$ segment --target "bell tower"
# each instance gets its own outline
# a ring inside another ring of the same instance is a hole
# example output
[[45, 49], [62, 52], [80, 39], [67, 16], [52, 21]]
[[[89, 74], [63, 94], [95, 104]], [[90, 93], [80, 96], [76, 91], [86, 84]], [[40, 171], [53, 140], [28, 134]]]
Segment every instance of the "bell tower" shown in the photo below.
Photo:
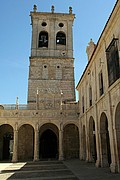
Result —
[[51, 12], [37, 12], [37, 7], [35, 4], [32, 12], [30, 12], [32, 29], [32, 36], [31, 51], [29, 71], [28, 90], [28, 106], [34, 110], [36, 107], [36, 103], [37, 101], [37, 109], [55, 109], [60, 108], [60, 100], [62, 95], [62, 102], [71, 101], [75, 101], [75, 96], [74, 73], [74, 69], [73, 46], [73, 38], [72, 29], [73, 23], [75, 16], [72, 12], [72, 8], [69, 6], [69, 13], [54, 13], [54, 6], [51, 7]]

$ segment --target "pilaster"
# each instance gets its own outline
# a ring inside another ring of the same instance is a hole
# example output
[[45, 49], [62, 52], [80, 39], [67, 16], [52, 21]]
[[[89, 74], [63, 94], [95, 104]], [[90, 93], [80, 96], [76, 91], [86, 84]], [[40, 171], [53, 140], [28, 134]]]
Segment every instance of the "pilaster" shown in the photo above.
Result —
[[39, 159], [39, 130], [38, 125], [37, 123], [35, 130], [34, 144], [34, 161], [38, 161]]
[[59, 160], [63, 161], [62, 160], [64, 159], [63, 150], [63, 129], [60, 129], [59, 132]]
[[13, 153], [12, 162], [17, 162], [18, 160], [18, 129], [17, 124], [16, 124], [14, 132], [14, 140], [13, 149]]

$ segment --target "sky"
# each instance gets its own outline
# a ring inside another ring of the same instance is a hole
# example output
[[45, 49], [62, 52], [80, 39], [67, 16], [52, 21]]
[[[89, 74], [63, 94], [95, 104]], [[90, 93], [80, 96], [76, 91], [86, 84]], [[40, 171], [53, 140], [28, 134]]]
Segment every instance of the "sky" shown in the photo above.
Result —
[[29, 14], [33, 9], [33, 5], [36, 4], [38, 11], [43, 12], [51, 12], [51, 6], [54, 5], [56, 13], [69, 13], [69, 6], [72, 6], [75, 17], [73, 28], [73, 44], [75, 63], [74, 61], [75, 71], [75, 86], [76, 86], [88, 62], [86, 52], [86, 48], [91, 38], [92, 38], [95, 44], [96, 44], [110, 15], [115, 4], [117, 0], [0, 0], [0, 62], [0, 104], [15, 104], [17, 95], [18, 96], [20, 104], [26, 104], [27, 102], [28, 81], [29, 61], [31, 45], [31, 20]]

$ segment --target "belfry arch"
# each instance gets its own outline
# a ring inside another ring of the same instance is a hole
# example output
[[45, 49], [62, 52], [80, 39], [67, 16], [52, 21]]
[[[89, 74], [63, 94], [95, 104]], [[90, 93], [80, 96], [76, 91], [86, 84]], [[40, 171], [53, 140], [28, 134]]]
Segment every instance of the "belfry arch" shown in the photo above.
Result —
[[38, 47], [46, 47], [47, 49], [48, 45], [48, 32], [44, 31], [41, 31], [39, 34], [39, 38]]
[[13, 135], [14, 137], [13, 131], [13, 127], [11, 125], [7, 124], [4, 124], [0, 126], [0, 145], [1, 143], [0, 148], [0, 160], [10, 160], [12, 159], [13, 151]]
[[64, 127], [63, 136], [63, 148], [64, 158], [67, 159], [74, 158], [78, 158], [79, 156], [79, 132], [78, 127], [74, 124], [68, 124]]
[[100, 119], [100, 132], [101, 148], [101, 165], [102, 167], [109, 166], [110, 166], [111, 162], [111, 156], [110, 145], [110, 141], [108, 127], [108, 121], [107, 117], [105, 113], [102, 113]]
[[48, 124], [44, 124], [40, 129], [39, 134], [39, 159], [58, 159], [58, 158], [59, 150], [58, 152], [59, 147], [59, 143], [58, 138], [59, 138], [59, 134], [57, 126], [51, 123], [46, 123]]

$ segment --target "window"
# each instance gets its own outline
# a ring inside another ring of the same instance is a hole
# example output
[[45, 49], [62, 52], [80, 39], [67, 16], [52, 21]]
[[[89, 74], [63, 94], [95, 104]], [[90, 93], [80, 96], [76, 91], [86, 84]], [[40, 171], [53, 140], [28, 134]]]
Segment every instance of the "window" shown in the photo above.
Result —
[[89, 90], [89, 105], [92, 106], [92, 89], [90, 85]]
[[48, 25], [47, 24], [46, 22], [42, 22], [42, 26], [44, 27]]
[[48, 79], [48, 67], [45, 63], [45, 65], [43, 65], [42, 74], [42, 79]]
[[103, 75], [101, 71], [99, 74], [99, 90], [100, 96], [104, 93], [103, 80]]
[[84, 114], [84, 96], [82, 96], [82, 111]]
[[65, 25], [63, 23], [59, 23], [59, 27], [63, 27]]
[[106, 50], [107, 63], [108, 71], [108, 76], [109, 86], [113, 84], [120, 76], [120, 64], [119, 59], [118, 44], [118, 40], [117, 38], [113, 38], [113, 39], [110, 44]]
[[65, 45], [66, 45], [66, 35], [62, 32], [58, 32], [56, 36], [56, 44]]
[[39, 40], [38, 47], [48, 47], [48, 33], [44, 31], [40, 32], [39, 36]]
[[62, 79], [62, 69], [60, 65], [57, 65], [56, 68], [56, 79]]

